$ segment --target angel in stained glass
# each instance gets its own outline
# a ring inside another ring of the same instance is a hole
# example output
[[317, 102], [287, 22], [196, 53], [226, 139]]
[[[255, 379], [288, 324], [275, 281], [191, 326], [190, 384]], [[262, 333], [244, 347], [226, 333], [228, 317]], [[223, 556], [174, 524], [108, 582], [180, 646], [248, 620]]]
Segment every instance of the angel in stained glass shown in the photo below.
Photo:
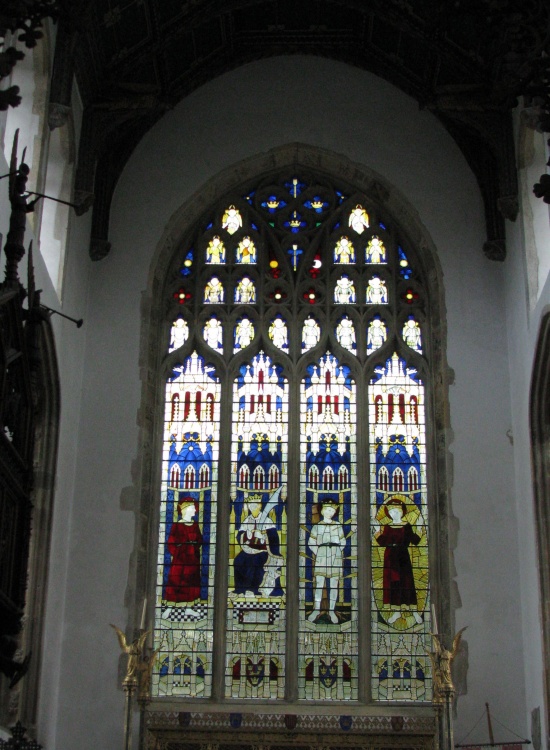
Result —
[[224, 299], [224, 290], [220, 279], [214, 276], [210, 280], [205, 286], [204, 299], [205, 303], [221, 303]]
[[421, 352], [422, 348], [421, 343], [421, 331], [418, 322], [410, 315], [403, 328], [403, 341], [411, 348]]
[[367, 351], [370, 352], [377, 350], [379, 348], [385, 343], [387, 335], [386, 331], [386, 327], [380, 316], [376, 315], [368, 326], [367, 337]]
[[222, 227], [227, 230], [229, 234], [234, 234], [238, 229], [242, 227], [243, 223], [241, 215], [238, 209], [233, 204], [227, 208], [222, 217]]
[[256, 300], [256, 290], [253, 281], [249, 278], [245, 276], [239, 281], [235, 290], [235, 302], [245, 303], [243, 304], [254, 303]]
[[203, 333], [206, 343], [212, 348], [216, 350], [222, 350], [222, 340], [223, 330], [221, 322], [216, 317], [212, 317], [205, 324]]
[[241, 523], [236, 536], [241, 549], [234, 559], [234, 593], [249, 597], [260, 596], [281, 596], [283, 592], [280, 582], [280, 571], [284, 561], [280, 553], [280, 543], [275, 521], [270, 516], [278, 504], [281, 488], [279, 487], [270, 496], [263, 508], [261, 493], [249, 495], [247, 500], [248, 514]]
[[236, 259], [237, 263], [246, 264], [252, 264], [256, 263], [256, 249], [253, 241], [249, 236], [245, 236], [237, 246]]
[[418, 546], [423, 538], [415, 531], [412, 522], [415, 516], [417, 522], [420, 514], [416, 506], [412, 509], [407, 507], [406, 496], [395, 494], [388, 498], [377, 513], [381, 525], [373, 537], [377, 545], [384, 548], [382, 582], [382, 607], [391, 611], [386, 620], [389, 624], [393, 624], [400, 618], [406, 618], [410, 613], [417, 624], [422, 623], [422, 617], [419, 611], [419, 603], [409, 548], [411, 545]]
[[211, 264], [221, 264], [225, 263], [225, 247], [220, 237], [215, 235], [209, 243], [206, 250], [206, 263]]
[[320, 339], [320, 328], [316, 321], [311, 317], [309, 317], [304, 321], [302, 333], [302, 347], [307, 351], [317, 345]]
[[246, 348], [250, 344], [254, 337], [254, 328], [252, 323], [248, 318], [244, 317], [237, 323], [235, 330], [235, 349], [242, 349]]
[[375, 234], [367, 244], [366, 251], [366, 262], [372, 264], [381, 264], [386, 263], [386, 250], [384, 244]]
[[358, 205], [350, 212], [349, 222], [349, 226], [355, 230], [358, 234], [362, 234], [365, 229], [369, 227], [369, 222], [368, 215], [364, 208], [360, 205]]
[[338, 279], [335, 286], [334, 297], [335, 302], [341, 304], [355, 303], [355, 288], [353, 282], [345, 275]]
[[367, 303], [376, 304], [387, 304], [387, 289], [385, 283], [378, 275], [375, 275], [369, 280], [366, 292], [366, 299]]
[[332, 496], [325, 496], [319, 504], [321, 519], [312, 527], [308, 544], [314, 557], [314, 575], [315, 581], [314, 608], [307, 619], [311, 622], [315, 622], [321, 613], [321, 604], [326, 581], [328, 585], [328, 614], [330, 621], [334, 624], [338, 624], [338, 617], [335, 611], [339, 589], [339, 584], [342, 577], [343, 559], [343, 553], [346, 543], [346, 539], [342, 525], [334, 519], [339, 509], [339, 503], [337, 498]]
[[177, 318], [172, 325], [170, 339], [169, 352], [179, 349], [187, 340], [189, 333], [189, 328], [187, 322], [182, 318]]
[[274, 345], [280, 349], [288, 349], [288, 342], [287, 327], [283, 319], [279, 317], [276, 317], [271, 324], [268, 332], [270, 338]]
[[350, 351], [354, 351], [356, 344], [356, 340], [355, 331], [352, 320], [345, 315], [338, 324], [336, 331], [337, 339], [341, 346]]
[[334, 251], [334, 257], [335, 263], [342, 264], [349, 264], [355, 262], [355, 253], [353, 245], [349, 239], [345, 235], [337, 241]]

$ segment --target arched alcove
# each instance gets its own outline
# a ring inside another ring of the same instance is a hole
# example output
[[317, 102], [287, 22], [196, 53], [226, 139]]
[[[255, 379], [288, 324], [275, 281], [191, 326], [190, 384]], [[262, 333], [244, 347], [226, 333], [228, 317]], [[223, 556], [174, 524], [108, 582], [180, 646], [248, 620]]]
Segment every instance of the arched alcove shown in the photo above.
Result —
[[[177, 265], [192, 233], [232, 195], [243, 195], [255, 184], [293, 173], [315, 175], [320, 184], [324, 181], [367, 196], [378, 212], [391, 219], [399, 229], [399, 235], [413, 254], [429, 299], [430, 313], [424, 320], [426, 340], [429, 344], [430, 362], [422, 364], [421, 369], [429, 384], [427, 394], [429, 503], [433, 543], [430, 554], [432, 589], [439, 615], [439, 630], [451, 631], [453, 616], [450, 591], [449, 508], [449, 476], [446, 468], [448, 460], [446, 438], [448, 423], [447, 401], [448, 375], [445, 354], [445, 316], [440, 269], [435, 250], [416, 213], [399, 192], [378, 175], [336, 154], [300, 144], [292, 144], [249, 159], [223, 172], [205, 185], [173, 215], [157, 248], [151, 266], [148, 289], [142, 305], [142, 405], [140, 411], [140, 446], [135, 474], [137, 480], [132, 492], [141, 498], [136, 518], [136, 543], [132, 557], [127, 593], [135, 629], [146, 596], [150, 618], [154, 599], [156, 547], [158, 537], [158, 495], [160, 484], [160, 453], [163, 413], [161, 404], [167, 365], [160, 365], [167, 352], [169, 327], [174, 311], [170, 309], [171, 292], [178, 279]], [[218, 625], [213, 642], [220, 648], [225, 638], [221, 633], [224, 614], [222, 600], [218, 599], [216, 607]], [[226, 530], [228, 517], [228, 508], [220, 510], [218, 517], [223, 531], [218, 539], [219, 550], [227, 550]], [[212, 690], [214, 703], [223, 698], [223, 669], [218, 665]], [[222, 565], [216, 567], [216, 581], [222, 590], [227, 587], [227, 568]], [[155, 721], [162, 715], [162, 700], [155, 708]], [[229, 491], [229, 486], [220, 486], [220, 497]], [[289, 544], [298, 545], [289, 531]], [[127, 503], [127, 489], [122, 497]]]

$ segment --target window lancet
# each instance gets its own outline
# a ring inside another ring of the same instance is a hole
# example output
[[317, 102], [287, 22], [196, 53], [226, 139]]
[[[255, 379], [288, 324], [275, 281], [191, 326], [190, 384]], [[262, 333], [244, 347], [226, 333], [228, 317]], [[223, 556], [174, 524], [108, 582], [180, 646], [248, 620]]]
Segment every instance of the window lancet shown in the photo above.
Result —
[[[299, 701], [373, 700], [422, 702], [431, 700], [431, 668], [427, 654], [431, 624], [428, 558], [426, 400], [429, 302], [415, 249], [367, 195], [304, 175], [288, 175], [276, 182], [262, 182], [231, 194], [200, 223], [179, 250], [177, 285], [167, 287], [166, 298], [172, 305], [164, 345], [167, 366], [154, 645], [158, 652], [153, 670], [153, 697], [209, 698], [215, 677], [226, 699], [288, 699], [287, 678], [291, 673]], [[225, 589], [216, 596], [225, 611], [214, 617], [214, 569], [224, 569]], [[225, 560], [216, 545], [218, 523], [228, 551]], [[215, 659], [213, 643], [225, 643], [224, 661]], [[370, 637], [359, 641], [360, 622], [370, 622]], [[298, 633], [298, 649], [287, 648], [289, 636]], [[289, 529], [290, 518], [300, 525], [297, 534]]]

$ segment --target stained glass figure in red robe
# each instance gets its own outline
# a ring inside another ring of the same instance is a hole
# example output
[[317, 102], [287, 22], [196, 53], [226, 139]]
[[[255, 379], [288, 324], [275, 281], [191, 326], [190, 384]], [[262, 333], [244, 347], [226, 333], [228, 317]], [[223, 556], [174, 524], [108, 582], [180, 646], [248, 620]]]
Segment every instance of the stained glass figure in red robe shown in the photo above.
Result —
[[410, 545], [418, 545], [421, 539], [405, 517], [407, 510], [405, 502], [397, 496], [392, 496], [385, 504], [385, 513], [389, 521], [375, 535], [375, 539], [378, 545], [385, 547], [383, 569], [383, 603], [395, 609], [386, 621], [390, 624], [394, 622], [401, 616], [402, 609], [410, 610], [418, 624], [423, 621], [417, 609], [417, 596], [412, 565], [408, 549]]
[[169, 602], [179, 602], [191, 603], [200, 598], [200, 561], [203, 538], [198, 522], [194, 519], [196, 512], [195, 500], [191, 497], [186, 497], [178, 502], [178, 521], [173, 523], [168, 538], [167, 544], [172, 560], [163, 598]]

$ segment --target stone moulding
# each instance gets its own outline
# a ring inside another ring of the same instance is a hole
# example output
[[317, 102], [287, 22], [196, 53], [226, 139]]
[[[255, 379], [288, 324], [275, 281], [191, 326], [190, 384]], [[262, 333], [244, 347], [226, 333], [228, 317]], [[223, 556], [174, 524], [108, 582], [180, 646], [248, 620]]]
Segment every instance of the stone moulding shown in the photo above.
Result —
[[[352, 716], [296, 714], [296, 728], [289, 730], [286, 714], [238, 714], [242, 720], [238, 728], [233, 729], [235, 713], [186, 713], [145, 711], [146, 748], [158, 750], [227, 750], [239, 748], [243, 750], [277, 750], [287, 748], [298, 750], [337, 750], [342, 747], [351, 750], [371, 750], [395, 748], [415, 750], [427, 750], [434, 747], [435, 719], [434, 715], [414, 716]], [[396, 715], [400, 708], [395, 707]], [[342, 722], [343, 717], [349, 721]]]

